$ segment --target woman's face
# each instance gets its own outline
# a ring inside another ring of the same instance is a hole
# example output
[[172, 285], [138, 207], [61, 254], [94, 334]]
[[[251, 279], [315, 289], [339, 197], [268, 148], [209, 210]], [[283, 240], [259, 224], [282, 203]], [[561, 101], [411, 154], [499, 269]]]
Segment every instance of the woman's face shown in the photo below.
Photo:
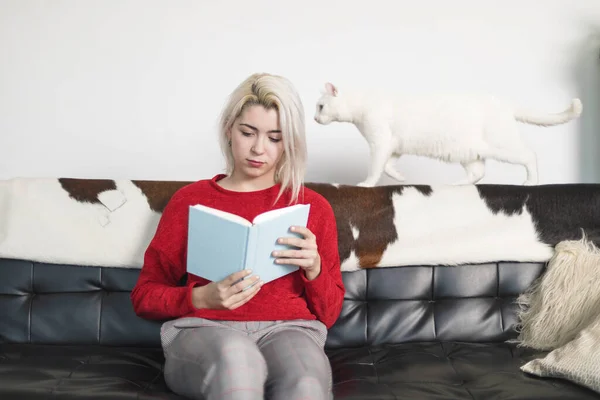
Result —
[[237, 179], [245, 179], [275, 182], [275, 172], [284, 152], [280, 123], [277, 109], [266, 109], [258, 104], [247, 108], [234, 123], [230, 132], [231, 148], [234, 161], [233, 173]]

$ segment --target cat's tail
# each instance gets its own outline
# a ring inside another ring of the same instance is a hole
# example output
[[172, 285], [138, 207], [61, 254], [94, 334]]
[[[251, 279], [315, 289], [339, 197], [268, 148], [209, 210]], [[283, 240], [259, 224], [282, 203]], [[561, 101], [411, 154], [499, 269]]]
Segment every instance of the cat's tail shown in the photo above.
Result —
[[515, 119], [520, 122], [542, 126], [550, 126], [562, 124], [579, 117], [582, 112], [582, 104], [580, 99], [576, 98], [572, 100], [571, 106], [567, 109], [559, 113], [542, 115], [536, 115], [532, 113], [517, 110], [514, 114]]

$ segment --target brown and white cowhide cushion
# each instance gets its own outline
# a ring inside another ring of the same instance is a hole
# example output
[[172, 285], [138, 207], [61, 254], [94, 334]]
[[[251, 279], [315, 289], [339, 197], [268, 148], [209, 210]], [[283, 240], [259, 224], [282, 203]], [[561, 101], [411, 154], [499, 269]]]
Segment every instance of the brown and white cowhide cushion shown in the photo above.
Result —
[[[597, 242], [600, 238], [600, 185], [571, 184], [536, 186], [486, 185], [452, 186], [384, 186], [369, 188], [308, 182], [308, 187], [322, 194], [332, 204], [337, 220], [342, 271], [350, 271], [365, 268], [416, 265], [450, 265], [502, 261], [530, 262], [547, 261], [553, 254], [553, 246], [562, 240], [580, 239], [584, 230], [589, 240]], [[20, 178], [0, 182], [0, 257], [28, 259], [33, 261], [135, 268], [141, 267], [145, 250], [153, 235], [162, 211], [174, 192], [190, 182], [53, 178]]]

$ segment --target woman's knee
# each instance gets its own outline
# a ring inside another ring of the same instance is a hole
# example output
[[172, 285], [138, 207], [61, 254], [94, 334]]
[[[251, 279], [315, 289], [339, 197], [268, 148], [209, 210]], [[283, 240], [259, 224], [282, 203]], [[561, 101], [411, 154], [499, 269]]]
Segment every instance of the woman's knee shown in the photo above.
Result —
[[238, 332], [232, 332], [219, 329], [196, 329], [187, 331], [181, 332], [179, 336], [166, 351], [167, 359], [169, 357], [199, 364], [204, 364], [210, 367], [216, 364], [226, 366], [232, 364], [238, 365], [243, 364], [248, 364], [259, 369], [264, 368], [266, 373], [266, 363], [259, 349], [253, 341], [242, 334]]
[[278, 380], [273, 382], [269, 386], [269, 397], [276, 400], [284, 399], [289, 400], [305, 399], [322, 400], [327, 400], [332, 398], [331, 386], [330, 381], [328, 376], [319, 375], [314, 373], [305, 373], [301, 375], [284, 374], [284, 376], [280, 376]]
[[215, 362], [223, 368], [230, 371], [234, 371], [244, 369], [250, 369], [254, 371], [253, 375], [257, 373], [266, 376], [267, 372], [266, 362], [261, 352], [254, 342], [247, 338], [240, 336], [233, 336], [220, 343], [216, 350], [217, 356]]
[[304, 333], [295, 331], [282, 331], [271, 337], [269, 341], [263, 347], [263, 351], [270, 369], [269, 374], [269, 387], [270, 393], [274, 399], [287, 399], [291, 400], [303, 398], [318, 399], [331, 399], [331, 368], [329, 360], [322, 348]]
[[323, 399], [329, 398], [330, 387], [328, 378], [322, 375], [312, 374], [308, 374], [297, 377], [293, 390], [294, 397], [300, 398]]
[[248, 338], [238, 333], [199, 330], [195, 332], [189, 331], [176, 339], [166, 352], [165, 369], [165, 380], [167, 384], [173, 391], [191, 398], [219, 398], [242, 398], [247, 399], [262, 395], [263, 386], [267, 376], [267, 369], [265, 360], [255, 343]]

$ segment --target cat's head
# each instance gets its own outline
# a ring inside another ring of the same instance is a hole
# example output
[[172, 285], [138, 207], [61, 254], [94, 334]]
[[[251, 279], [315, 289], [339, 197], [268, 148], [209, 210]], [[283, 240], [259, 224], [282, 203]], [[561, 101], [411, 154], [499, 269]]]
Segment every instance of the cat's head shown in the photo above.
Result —
[[337, 88], [332, 83], [325, 83], [325, 91], [318, 100], [316, 104], [316, 108], [314, 118], [319, 124], [326, 125], [335, 121], [343, 121], [345, 116], [348, 114], [348, 107], [344, 96], [341, 96]]

